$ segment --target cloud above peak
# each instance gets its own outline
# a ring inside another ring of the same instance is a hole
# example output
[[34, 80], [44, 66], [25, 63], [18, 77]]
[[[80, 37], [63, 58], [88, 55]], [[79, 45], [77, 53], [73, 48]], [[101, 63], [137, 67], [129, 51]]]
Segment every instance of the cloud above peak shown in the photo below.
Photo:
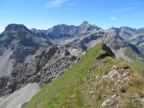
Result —
[[59, 7], [64, 3], [69, 0], [50, 0], [52, 1], [48, 1], [45, 6], [47, 8], [52, 8]]

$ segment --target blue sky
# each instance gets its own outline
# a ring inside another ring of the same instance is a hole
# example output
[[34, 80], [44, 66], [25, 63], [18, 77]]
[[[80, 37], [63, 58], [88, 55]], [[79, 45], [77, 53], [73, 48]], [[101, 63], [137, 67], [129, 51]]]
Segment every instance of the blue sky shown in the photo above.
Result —
[[55, 25], [65, 23], [63, 24], [74, 25], [79, 25], [85, 20], [92, 24], [95, 24], [100, 27], [106, 29], [112, 27], [128, 26], [137, 28], [144, 27], [144, 0], [0, 0], [0, 32], [2, 32], [7, 25], [12, 23], [23, 24], [29, 28], [46, 29], [47, 29]]

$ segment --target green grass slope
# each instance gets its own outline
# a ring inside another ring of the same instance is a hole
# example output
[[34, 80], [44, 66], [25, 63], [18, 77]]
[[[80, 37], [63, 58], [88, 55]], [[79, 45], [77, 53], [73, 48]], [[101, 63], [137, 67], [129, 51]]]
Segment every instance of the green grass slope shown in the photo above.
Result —
[[[101, 43], [96, 46], [88, 51], [76, 64], [71, 67], [61, 76], [43, 88], [28, 102], [23, 105], [23, 108], [89, 108], [87, 107], [96, 108], [100, 108], [103, 104], [104, 106], [104, 101], [105, 101], [113, 96], [116, 96], [117, 101], [113, 100], [112, 101], [113, 104], [108, 105], [105, 107], [112, 107], [114, 108], [118, 106], [122, 108], [130, 108], [139, 106], [141, 107], [142, 105], [141, 100], [144, 96], [143, 79], [130, 65], [123, 61], [119, 59], [116, 59], [112, 57], [108, 56], [107, 51], [104, 51], [102, 47], [104, 43]], [[115, 72], [120, 72], [111, 78], [108, 74], [112, 72], [113, 68]], [[137, 101], [134, 100], [137, 99]]]
[[132, 51], [128, 50], [127, 51], [126, 53], [125, 53], [127, 57], [128, 57], [133, 60], [133, 64], [132, 62], [131, 65], [134, 69], [138, 70], [137, 71], [140, 75], [144, 75], [144, 60], [141, 61], [137, 60], [136, 56], [134, 55]]

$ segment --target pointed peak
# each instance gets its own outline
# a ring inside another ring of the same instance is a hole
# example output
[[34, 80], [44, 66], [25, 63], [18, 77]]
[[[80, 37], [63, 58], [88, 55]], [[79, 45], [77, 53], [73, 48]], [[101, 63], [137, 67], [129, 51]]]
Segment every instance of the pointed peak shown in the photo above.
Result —
[[88, 21], [85, 21], [81, 24], [89, 24]]
[[80, 26], [89, 26], [91, 25], [87, 22], [89, 21], [84, 21]]

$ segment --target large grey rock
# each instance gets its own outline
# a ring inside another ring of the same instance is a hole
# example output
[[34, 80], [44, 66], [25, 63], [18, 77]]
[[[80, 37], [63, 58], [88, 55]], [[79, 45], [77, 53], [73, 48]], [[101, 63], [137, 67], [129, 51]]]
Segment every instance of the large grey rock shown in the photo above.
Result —
[[101, 106], [101, 108], [110, 107], [112, 107], [117, 108], [113, 106], [118, 103], [119, 99], [118, 100], [118, 95], [114, 95], [104, 101]]

